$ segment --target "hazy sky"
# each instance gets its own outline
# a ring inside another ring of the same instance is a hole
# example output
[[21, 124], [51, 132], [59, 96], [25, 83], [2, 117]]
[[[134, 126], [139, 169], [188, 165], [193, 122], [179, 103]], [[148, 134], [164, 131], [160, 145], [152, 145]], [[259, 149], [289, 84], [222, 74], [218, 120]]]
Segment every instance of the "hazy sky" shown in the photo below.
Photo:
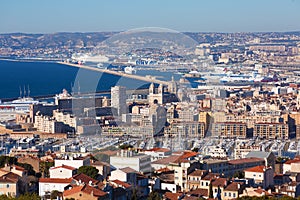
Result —
[[179, 31], [220, 32], [290, 31], [300, 31], [300, 0], [146, 0], [39, 0], [1, 0], [0, 5], [0, 33], [15, 32], [42, 33], [65, 32], [115, 31], [123, 31], [134, 28], [149, 27], [160, 27], [173, 29]]

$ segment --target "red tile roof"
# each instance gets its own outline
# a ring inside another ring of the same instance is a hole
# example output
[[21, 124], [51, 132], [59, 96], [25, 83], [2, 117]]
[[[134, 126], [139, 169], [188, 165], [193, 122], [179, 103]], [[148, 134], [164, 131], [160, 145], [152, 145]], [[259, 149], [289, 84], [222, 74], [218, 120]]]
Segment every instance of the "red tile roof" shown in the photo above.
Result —
[[184, 194], [180, 193], [176, 193], [166, 192], [165, 195], [165, 199], [170, 200], [178, 200], [179, 198], [180, 197]]
[[198, 153], [196, 152], [190, 151], [186, 151], [182, 154], [184, 155], [182, 155], [176, 160], [173, 162], [176, 163], [189, 162], [188, 159], [194, 157], [198, 155]]
[[41, 178], [40, 177], [39, 182], [44, 183], [67, 183], [65, 184], [71, 183], [72, 179], [73, 178]]
[[289, 164], [296, 163], [300, 162], [300, 159], [292, 159], [294, 160], [289, 160], [284, 163], [285, 164]]
[[166, 172], [175, 171], [170, 169], [166, 167], [164, 168], [163, 168], [156, 170], [155, 171], [159, 173]]
[[171, 149], [163, 148], [156, 147], [148, 150], [144, 150], [147, 151], [161, 152], [169, 152], [170, 150]]
[[231, 182], [225, 189], [225, 190], [230, 191], [238, 191], [243, 184], [244, 186], [244, 183], [242, 182]]
[[245, 158], [233, 160], [228, 161], [228, 164], [230, 164], [234, 165], [247, 163], [256, 162], [264, 161], [264, 159], [251, 157], [252, 158]]
[[203, 189], [197, 188], [199, 189], [193, 190], [191, 191], [186, 194], [195, 196], [200, 197], [205, 196], [203, 197], [208, 197], [208, 189]]
[[114, 180], [110, 182], [115, 183], [119, 188], [121, 186], [126, 188], [130, 188], [131, 186], [131, 185], [125, 182], [118, 180]]
[[96, 185], [99, 181], [92, 178], [82, 173], [79, 174], [75, 175], [71, 178], [79, 182], [80, 180], [81, 182], [82, 183], [89, 184], [91, 180], [92, 184]]
[[200, 177], [207, 172], [206, 170], [202, 170], [196, 169], [196, 170], [192, 172], [187, 176], [196, 176]]
[[0, 183], [17, 183], [20, 177], [20, 176], [14, 173], [10, 172], [8, 172], [8, 173], [0, 177]]
[[223, 187], [227, 185], [227, 179], [225, 178], [219, 178], [215, 179], [212, 183], [212, 186], [217, 187]]
[[126, 173], [137, 173], [139, 172], [129, 167], [126, 167], [118, 169]]
[[61, 165], [63, 166], [59, 166], [50, 168], [50, 170], [61, 168], [67, 169], [70, 170], [76, 170], [76, 168], [66, 165]]
[[107, 193], [97, 188], [87, 185], [89, 184], [84, 184], [86, 185], [75, 186], [72, 188], [68, 190], [66, 190], [63, 192], [63, 196], [69, 196], [75, 194], [79, 192], [83, 192], [87, 194], [89, 194], [93, 196], [98, 197], [106, 196], [107, 194]]
[[243, 171], [252, 172], [263, 173], [265, 168], [265, 166], [261, 165], [260, 166], [256, 166], [251, 168], [246, 169]]
[[167, 165], [170, 163], [174, 162], [175, 161], [179, 158], [180, 158], [180, 155], [171, 155], [171, 156], [157, 160], [153, 162], [152, 163], [152, 164], [156, 164]]

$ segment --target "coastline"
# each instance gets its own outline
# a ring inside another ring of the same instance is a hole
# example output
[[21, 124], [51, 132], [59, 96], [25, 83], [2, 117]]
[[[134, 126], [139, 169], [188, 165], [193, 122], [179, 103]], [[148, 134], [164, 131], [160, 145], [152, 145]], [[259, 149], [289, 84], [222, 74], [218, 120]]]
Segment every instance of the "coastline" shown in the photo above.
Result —
[[111, 70], [98, 68], [89, 66], [76, 64], [64, 62], [58, 62], [56, 63], [61, 64], [74, 67], [81, 68], [85, 69], [99, 72], [104, 73], [112, 74], [113, 75], [120, 76], [133, 79], [139, 80], [151, 83], [155, 83], [160, 84], [167, 86], [170, 84], [168, 81], [165, 81], [159, 80], [154, 77], [146, 77], [133, 74], [128, 74], [123, 72], [113, 71]]

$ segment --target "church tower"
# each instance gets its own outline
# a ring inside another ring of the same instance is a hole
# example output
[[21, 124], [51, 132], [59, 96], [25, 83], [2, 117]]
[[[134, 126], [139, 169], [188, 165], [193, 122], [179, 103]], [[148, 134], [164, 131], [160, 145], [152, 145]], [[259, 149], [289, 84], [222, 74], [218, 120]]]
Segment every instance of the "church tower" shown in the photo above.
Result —
[[157, 91], [153, 83], [151, 83], [149, 87], [149, 96], [148, 94], [149, 105], [156, 104], [163, 104], [163, 100], [164, 88], [162, 84], [160, 84], [158, 88], [157, 87]]

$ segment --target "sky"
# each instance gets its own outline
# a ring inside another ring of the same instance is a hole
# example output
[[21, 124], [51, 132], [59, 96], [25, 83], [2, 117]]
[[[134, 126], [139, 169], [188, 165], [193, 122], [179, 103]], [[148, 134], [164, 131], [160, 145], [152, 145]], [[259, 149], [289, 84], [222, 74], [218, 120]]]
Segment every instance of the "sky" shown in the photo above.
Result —
[[159, 27], [171, 29], [182, 32], [257, 32], [280, 31], [300, 31], [300, 0], [1, 0], [0, 5], [0, 33], [10, 33], [14, 32], [35, 33], [77, 32], [118, 31], [126, 31], [134, 28], [151, 27]]

